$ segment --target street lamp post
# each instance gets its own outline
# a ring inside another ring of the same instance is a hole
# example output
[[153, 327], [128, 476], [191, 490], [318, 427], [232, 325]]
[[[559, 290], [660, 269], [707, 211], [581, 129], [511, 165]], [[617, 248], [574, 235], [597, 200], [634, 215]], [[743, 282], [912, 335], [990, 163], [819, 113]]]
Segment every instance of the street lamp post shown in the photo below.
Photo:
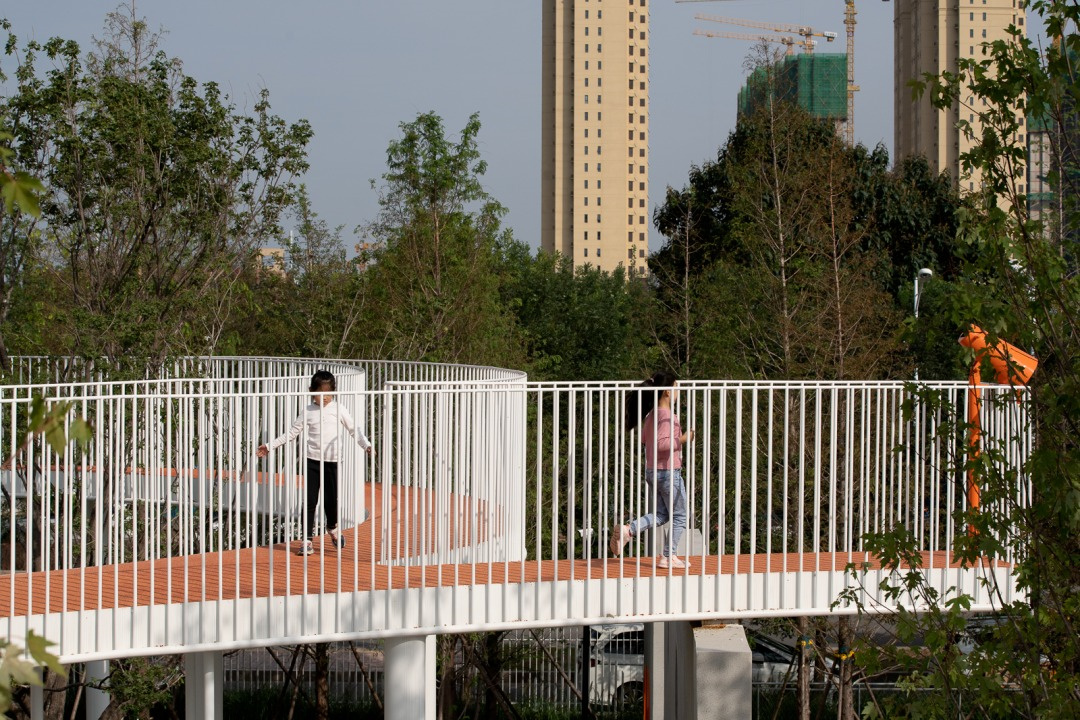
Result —
[[[917, 330], [917, 322], [919, 315], [920, 293], [920, 280], [923, 278], [930, 278], [933, 274], [932, 270], [928, 268], [921, 268], [916, 275], [914, 282], [914, 317], [916, 321], [916, 332]], [[914, 379], [918, 382], [919, 376], [917, 363], [915, 367]]]

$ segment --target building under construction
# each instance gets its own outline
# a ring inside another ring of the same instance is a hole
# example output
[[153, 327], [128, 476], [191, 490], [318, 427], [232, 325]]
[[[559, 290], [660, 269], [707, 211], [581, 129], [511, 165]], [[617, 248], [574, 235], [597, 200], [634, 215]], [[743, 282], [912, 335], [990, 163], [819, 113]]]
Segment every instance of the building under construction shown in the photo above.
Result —
[[770, 67], [759, 67], [752, 72], [739, 94], [738, 103], [739, 117], [750, 114], [769, 100], [790, 102], [804, 109], [817, 118], [832, 120], [839, 126], [847, 120], [847, 54], [806, 54], [786, 56]]

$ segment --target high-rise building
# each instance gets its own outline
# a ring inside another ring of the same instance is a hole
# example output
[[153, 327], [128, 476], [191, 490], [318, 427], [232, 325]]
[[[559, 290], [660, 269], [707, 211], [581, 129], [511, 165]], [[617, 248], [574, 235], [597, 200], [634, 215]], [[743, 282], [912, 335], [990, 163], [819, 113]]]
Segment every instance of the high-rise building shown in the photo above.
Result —
[[648, 201], [648, 126], [649, 10], [647, 0], [543, 0], [542, 248], [569, 256], [576, 265], [590, 264], [610, 271], [622, 265], [637, 276], [645, 273], [650, 223]]
[[[925, 74], [940, 75], [943, 71], [956, 72], [960, 58], [980, 59], [984, 43], [1008, 39], [1007, 29], [1011, 24], [1023, 29], [1026, 16], [1018, 0], [894, 0], [894, 139], [894, 156], [898, 160], [910, 155], [924, 154], [935, 172], [948, 171], [964, 192], [980, 189], [980, 179], [977, 174], [964, 175], [958, 157], [970, 149], [972, 143], [958, 127], [962, 120], [971, 123], [974, 138], [981, 135], [980, 113], [986, 102], [970, 95], [961, 96], [959, 103], [948, 109], [940, 110], [932, 106], [929, 91], [917, 100], [913, 99], [911, 81], [924, 80]], [[1017, 142], [1026, 143], [1025, 137], [1017, 137]], [[1017, 116], [1023, 121], [1022, 111], [1018, 109]]]

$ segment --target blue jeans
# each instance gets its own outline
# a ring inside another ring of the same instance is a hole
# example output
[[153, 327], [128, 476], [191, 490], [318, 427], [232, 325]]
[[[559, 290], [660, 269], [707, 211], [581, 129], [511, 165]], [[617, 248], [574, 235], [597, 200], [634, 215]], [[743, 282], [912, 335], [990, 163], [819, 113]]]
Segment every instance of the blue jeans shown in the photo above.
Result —
[[672, 525], [669, 544], [662, 553], [667, 557], [676, 553], [679, 543], [687, 525], [687, 493], [680, 469], [666, 470], [646, 470], [646, 479], [651, 487], [649, 495], [655, 490], [657, 508], [655, 513], [647, 514], [631, 522], [629, 526], [630, 534], [634, 536], [647, 529], [664, 525], [671, 519]]

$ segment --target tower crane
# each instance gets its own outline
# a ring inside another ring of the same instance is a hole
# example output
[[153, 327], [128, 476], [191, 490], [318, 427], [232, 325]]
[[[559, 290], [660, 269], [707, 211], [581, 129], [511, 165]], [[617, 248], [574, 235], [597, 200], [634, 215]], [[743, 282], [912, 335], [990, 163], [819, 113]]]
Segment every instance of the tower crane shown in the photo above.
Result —
[[[782, 44], [786, 46], [785, 54], [789, 56], [794, 54], [794, 45], [799, 45], [806, 46], [806, 40], [798, 41], [792, 36], [788, 36], [765, 34], [757, 34], [733, 32], [718, 32], [695, 29], [692, 33], [697, 36], [702, 36], [712, 38], [722, 38], [739, 39], [751, 41], [763, 41], [778, 44]], [[686, 1], [702, 1], [700, 0], [683, 0]], [[810, 43], [816, 43], [816, 41], [811, 40]]]
[[856, 20], [855, 0], [845, 0], [845, 20], [847, 45], [846, 50], [847, 76], [847, 106], [845, 128], [845, 139], [849, 147], [854, 147], [854, 93], [860, 89], [854, 82], [854, 36]]
[[785, 23], [778, 23], [757, 21], [717, 16], [699, 13], [695, 15], [695, 19], [760, 29], [778, 33], [789, 33], [802, 36], [804, 40], [803, 45], [807, 53], [812, 53], [814, 44], [812, 37], [822, 37], [828, 42], [834, 41], [838, 35], [834, 32], [818, 31], [808, 26]]

